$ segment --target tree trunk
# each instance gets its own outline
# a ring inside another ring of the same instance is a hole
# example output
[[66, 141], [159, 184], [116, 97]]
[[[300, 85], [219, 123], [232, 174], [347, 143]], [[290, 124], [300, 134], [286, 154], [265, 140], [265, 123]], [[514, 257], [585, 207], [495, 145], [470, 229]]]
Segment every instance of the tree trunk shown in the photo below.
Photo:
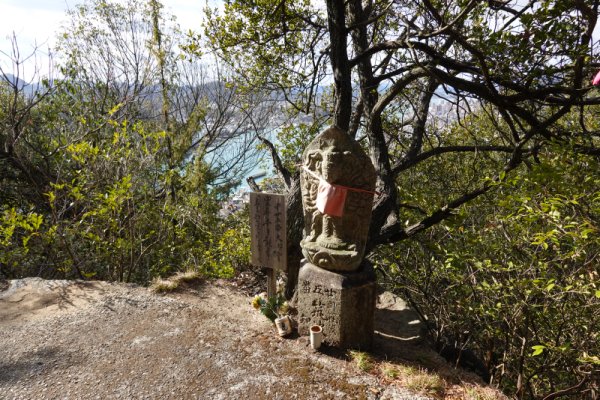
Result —
[[296, 290], [298, 279], [298, 275], [301, 261], [303, 257], [301, 252], [300, 243], [303, 233], [303, 220], [304, 222], [299, 174], [297, 174], [292, 179], [290, 188], [287, 193], [287, 212], [286, 216], [287, 220], [287, 262], [288, 272], [287, 281], [285, 289], [285, 296], [288, 300], [292, 298]]
[[349, 128], [352, 111], [352, 89], [351, 70], [348, 59], [347, 46], [347, 33], [345, 19], [345, 7], [344, 0], [327, 0], [327, 6], [328, 22], [331, 47], [330, 52], [331, 66], [332, 66], [335, 90], [334, 125], [347, 132]]

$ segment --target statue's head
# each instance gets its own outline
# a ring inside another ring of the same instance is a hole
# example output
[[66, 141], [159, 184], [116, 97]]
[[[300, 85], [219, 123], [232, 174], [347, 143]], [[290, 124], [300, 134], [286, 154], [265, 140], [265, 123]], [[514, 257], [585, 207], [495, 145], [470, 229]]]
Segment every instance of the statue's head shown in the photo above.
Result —
[[363, 258], [369, 228], [376, 176], [374, 168], [370, 160], [358, 143], [337, 127], [333, 127], [324, 131], [309, 144], [303, 155], [303, 169], [301, 175], [301, 182], [305, 227], [304, 238], [301, 242], [304, 256], [314, 265], [333, 271], [353, 271], [359, 268]]

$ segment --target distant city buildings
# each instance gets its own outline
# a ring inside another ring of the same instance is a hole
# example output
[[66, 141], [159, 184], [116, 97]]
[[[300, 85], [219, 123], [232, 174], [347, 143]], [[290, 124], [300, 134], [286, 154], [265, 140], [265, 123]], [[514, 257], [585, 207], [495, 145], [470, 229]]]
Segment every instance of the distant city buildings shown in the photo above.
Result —
[[242, 210], [249, 203], [250, 199], [250, 194], [251, 190], [246, 187], [242, 187], [226, 200], [221, 203], [222, 207], [218, 214], [221, 218], [225, 218], [234, 213]]

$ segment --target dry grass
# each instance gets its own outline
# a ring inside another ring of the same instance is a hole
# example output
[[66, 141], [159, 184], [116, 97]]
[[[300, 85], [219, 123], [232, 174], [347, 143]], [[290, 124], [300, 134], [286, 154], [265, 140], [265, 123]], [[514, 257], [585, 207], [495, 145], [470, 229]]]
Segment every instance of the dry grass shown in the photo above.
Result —
[[399, 364], [395, 364], [390, 362], [384, 362], [379, 365], [379, 369], [383, 377], [387, 380], [398, 381], [404, 387], [415, 392], [433, 396], [438, 398], [442, 398], [446, 389], [446, 381], [436, 374], [427, 371], [427, 370]]
[[150, 288], [153, 292], [158, 293], [165, 293], [174, 291], [179, 286], [178, 282], [173, 281], [169, 279], [156, 278], [151, 282]]
[[444, 394], [446, 386], [446, 382], [437, 375], [428, 372], [422, 369], [418, 369], [408, 366], [400, 365], [389, 362], [383, 362], [379, 363], [371, 356], [365, 352], [351, 350], [348, 353], [353, 363], [361, 370], [365, 372], [377, 372], [389, 381], [399, 381], [403, 386], [412, 391], [441, 398]]
[[495, 390], [489, 387], [466, 387], [465, 390], [464, 400], [503, 400], [507, 398], [502, 395]]
[[187, 270], [189, 271], [179, 272], [174, 276], [174, 279], [181, 283], [182, 282], [192, 282], [197, 280], [201, 278], [201, 274], [197, 271], [193, 270]]
[[372, 357], [368, 353], [354, 350], [347, 352], [351, 359], [359, 369], [365, 372], [370, 372], [374, 367], [374, 363]]
[[385, 378], [389, 380], [393, 380], [398, 378], [400, 374], [400, 370], [398, 366], [394, 364], [388, 362], [384, 362], [379, 366], [381, 373]]
[[364, 352], [356, 351], [349, 351], [348, 354], [352, 363], [359, 369], [365, 372], [377, 375], [388, 384], [396, 384], [418, 394], [437, 399], [452, 400], [509, 400], [502, 393], [491, 387], [469, 383], [453, 374], [449, 374], [443, 370], [438, 371], [435, 367], [431, 370], [417, 364], [410, 365], [388, 360], [380, 360]]
[[411, 373], [403, 376], [404, 386], [410, 390], [421, 393], [438, 397], [443, 396], [445, 391], [446, 385], [445, 381], [437, 375], [428, 372], [423, 370], [416, 370], [410, 367]]
[[189, 270], [187, 271], [179, 272], [173, 276], [167, 279], [156, 278], [151, 282], [150, 288], [153, 292], [158, 293], [164, 293], [171, 292], [179, 288], [182, 283], [189, 283], [201, 279], [201, 275], [198, 271]]

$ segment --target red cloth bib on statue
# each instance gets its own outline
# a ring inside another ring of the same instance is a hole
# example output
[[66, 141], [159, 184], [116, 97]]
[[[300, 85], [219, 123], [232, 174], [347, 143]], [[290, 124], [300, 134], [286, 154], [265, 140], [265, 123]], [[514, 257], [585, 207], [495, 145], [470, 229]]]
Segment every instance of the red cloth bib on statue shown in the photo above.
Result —
[[347, 194], [347, 188], [342, 187], [330, 184], [323, 179], [319, 179], [319, 184], [316, 202], [317, 209], [322, 213], [333, 216], [340, 217], [343, 215], [344, 206]]

